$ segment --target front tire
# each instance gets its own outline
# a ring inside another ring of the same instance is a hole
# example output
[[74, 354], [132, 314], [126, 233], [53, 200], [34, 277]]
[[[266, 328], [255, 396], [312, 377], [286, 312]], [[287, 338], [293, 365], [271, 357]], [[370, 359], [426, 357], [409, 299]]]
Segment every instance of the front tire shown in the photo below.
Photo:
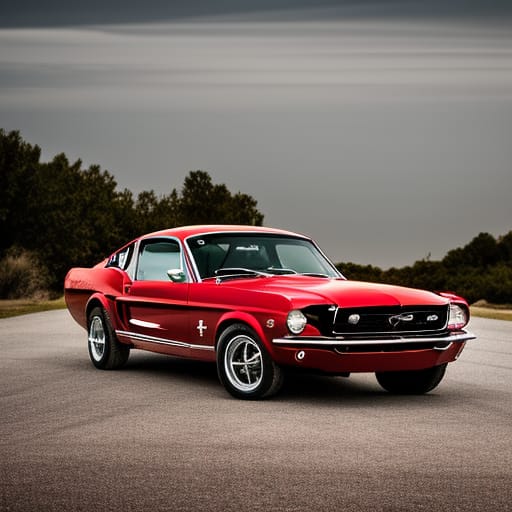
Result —
[[226, 329], [220, 336], [217, 349], [217, 368], [219, 379], [229, 393], [236, 398], [252, 400], [269, 397], [277, 393], [281, 388], [283, 381], [283, 374], [281, 369], [272, 359], [257, 335], [252, 329], [243, 324], [234, 324]]
[[108, 314], [103, 308], [96, 307], [91, 310], [88, 319], [88, 349], [90, 358], [95, 368], [108, 370], [121, 368], [128, 360], [130, 349], [128, 345], [119, 342], [112, 328]]
[[376, 375], [377, 380], [382, 387], [389, 392], [395, 394], [402, 394], [417, 395], [427, 393], [439, 385], [444, 376], [447, 364], [446, 363], [438, 366], [421, 370], [388, 372], [377, 372]]

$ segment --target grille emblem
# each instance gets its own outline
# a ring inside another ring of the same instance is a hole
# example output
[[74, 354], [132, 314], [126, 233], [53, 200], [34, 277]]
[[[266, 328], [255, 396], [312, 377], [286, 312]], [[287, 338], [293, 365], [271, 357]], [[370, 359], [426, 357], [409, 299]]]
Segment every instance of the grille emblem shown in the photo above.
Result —
[[396, 315], [392, 316], [388, 319], [389, 323], [394, 327], [395, 327], [401, 322], [410, 322], [414, 320], [414, 315], [412, 314], [399, 314], [401, 315]]
[[434, 322], [438, 320], [439, 319], [438, 315], [434, 314], [427, 316], [427, 322]]
[[358, 314], [350, 314], [348, 318], [348, 323], [352, 325], [356, 325], [360, 320], [360, 315]]

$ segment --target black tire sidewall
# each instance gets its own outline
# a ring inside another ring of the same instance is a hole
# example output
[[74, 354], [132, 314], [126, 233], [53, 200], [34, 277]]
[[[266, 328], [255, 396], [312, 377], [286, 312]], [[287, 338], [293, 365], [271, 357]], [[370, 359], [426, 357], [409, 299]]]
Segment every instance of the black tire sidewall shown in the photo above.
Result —
[[413, 395], [416, 394], [418, 395], [427, 393], [439, 385], [445, 374], [447, 363], [422, 370], [397, 372], [377, 372], [376, 375], [377, 380], [382, 387], [389, 392], [395, 394]]
[[88, 350], [91, 361], [96, 368], [103, 369], [107, 368], [112, 347], [112, 330], [106, 316], [104, 309], [99, 307], [94, 307], [89, 314], [88, 319], [88, 335], [89, 337], [91, 323], [93, 318], [97, 317], [101, 318], [105, 335], [105, 347], [101, 359], [97, 360], [94, 357], [91, 350], [91, 344], [88, 339]]
[[[217, 346], [217, 371], [219, 379], [229, 393], [234, 397], [249, 400], [257, 400], [265, 397], [273, 385], [275, 377], [276, 366], [256, 333], [248, 326], [244, 324], [233, 324], [224, 330], [220, 336]], [[225, 361], [225, 354], [231, 340], [238, 335], [243, 335], [251, 338], [258, 346], [260, 350], [262, 358], [262, 379], [258, 387], [253, 390], [247, 392], [239, 389], [233, 385], [226, 374]]]

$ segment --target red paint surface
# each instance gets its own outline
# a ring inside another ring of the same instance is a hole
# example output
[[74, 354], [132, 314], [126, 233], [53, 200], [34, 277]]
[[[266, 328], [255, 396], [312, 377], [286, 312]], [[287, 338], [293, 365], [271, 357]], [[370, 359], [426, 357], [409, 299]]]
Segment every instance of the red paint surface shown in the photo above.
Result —
[[[105, 268], [106, 260], [91, 268], [77, 268], [70, 270], [65, 281], [65, 297], [67, 306], [73, 317], [82, 327], [87, 328], [87, 312], [94, 301], [107, 309], [115, 330], [200, 346], [214, 347], [220, 331], [229, 324], [241, 322], [250, 325], [264, 343], [272, 357], [280, 364], [310, 368], [331, 372], [362, 372], [425, 368], [455, 360], [461, 344], [454, 343], [450, 349], [443, 352], [432, 350], [338, 354], [331, 348], [293, 348], [273, 345], [272, 340], [289, 335], [285, 322], [288, 311], [314, 305], [335, 305], [342, 308], [353, 308], [371, 306], [396, 306], [443, 305], [451, 301], [466, 304], [464, 300], [451, 294], [443, 296], [431, 292], [388, 285], [292, 275], [227, 280], [217, 284], [213, 278], [202, 282], [194, 275], [188, 284], [159, 281], [132, 281], [125, 272], [117, 268]], [[238, 226], [197, 226], [162, 231], [141, 237], [143, 239], [168, 236], [184, 241], [189, 236], [214, 232], [246, 232], [294, 235], [288, 232], [266, 228]], [[118, 337], [120, 341], [131, 343], [137, 348], [185, 357], [207, 360], [214, 360], [214, 353], [196, 348], [189, 349], [136, 340], [125, 334]], [[309, 324], [302, 336], [318, 336], [318, 331]], [[295, 357], [297, 351], [303, 349], [307, 354], [300, 362]], [[135, 324], [133, 320], [151, 323], [152, 328]], [[191, 256], [187, 251], [186, 258], [191, 273]], [[199, 329], [200, 323], [207, 328]]]

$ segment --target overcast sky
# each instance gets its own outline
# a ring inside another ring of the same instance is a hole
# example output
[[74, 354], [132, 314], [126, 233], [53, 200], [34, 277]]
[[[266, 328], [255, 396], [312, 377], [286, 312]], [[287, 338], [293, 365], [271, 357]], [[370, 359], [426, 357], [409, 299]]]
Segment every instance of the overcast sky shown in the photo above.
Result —
[[237, 2], [151, 2], [143, 9], [127, 1], [121, 15], [95, 1], [82, 14], [69, 2], [27, 2], [0, 18], [0, 128], [20, 130], [25, 139], [42, 147], [45, 161], [61, 151], [87, 165], [97, 163], [114, 174], [120, 188], [166, 193], [181, 186], [189, 170], [206, 169], [215, 181], [254, 196], [267, 224], [312, 235], [333, 260], [398, 267], [428, 256], [438, 260], [450, 249], [465, 244], [483, 230], [497, 235], [512, 231], [512, 25], [504, 2], [435, 2], [428, 13], [419, 2], [321, 2], [322, 8], [310, 9], [307, 0], [248, 3], [268, 9], [237, 9]]

